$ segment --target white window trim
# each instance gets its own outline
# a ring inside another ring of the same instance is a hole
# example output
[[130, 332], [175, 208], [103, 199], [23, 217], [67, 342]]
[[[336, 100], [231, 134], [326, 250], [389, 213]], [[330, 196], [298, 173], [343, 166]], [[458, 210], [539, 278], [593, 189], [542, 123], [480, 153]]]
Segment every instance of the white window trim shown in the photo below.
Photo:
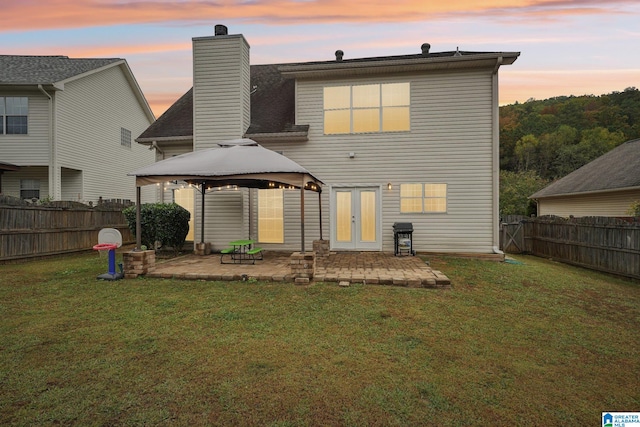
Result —
[[[439, 182], [413, 182], [409, 183], [404, 183], [400, 184], [400, 213], [404, 215], [419, 214], [444, 214], [448, 213], [449, 201], [449, 186], [447, 183]], [[421, 211], [405, 212], [402, 211], [402, 199], [419, 199], [416, 197], [402, 197], [401, 192], [402, 185], [408, 185], [410, 184], [421, 184], [421, 197], [418, 197], [421, 201], [422, 209]], [[433, 197], [425, 195], [425, 186], [428, 185], [445, 185], [445, 197]], [[445, 205], [445, 209], [442, 211], [433, 211], [424, 209], [426, 205], [425, 201], [434, 199], [444, 199]]]
[[[411, 131], [411, 82], [389, 82], [385, 83], [369, 83], [329, 86], [325, 87], [349, 87], [349, 108], [324, 108], [324, 87], [323, 89], [323, 134], [328, 135], [370, 134], [389, 133], [402, 133]], [[383, 90], [383, 86], [394, 84], [404, 84], [409, 84], [409, 103], [405, 105], [401, 105], [387, 106], [387, 108], [408, 108], [409, 127], [405, 130], [395, 130], [387, 131], [383, 130], [384, 117], [383, 112], [385, 107], [382, 102]], [[379, 87], [379, 103], [377, 107], [354, 107], [353, 91], [354, 87], [363, 86], [369, 86], [376, 85]], [[375, 131], [368, 131], [358, 132], [354, 131], [354, 122], [353, 117], [354, 111], [362, 110], [377, 109], [379, 120], [379, 130]], [[349, 132], [344, 132], [326, 133], [326, 115], [327, 111], [346, 111], [349, 110], [349, 122], [350, 128]]]

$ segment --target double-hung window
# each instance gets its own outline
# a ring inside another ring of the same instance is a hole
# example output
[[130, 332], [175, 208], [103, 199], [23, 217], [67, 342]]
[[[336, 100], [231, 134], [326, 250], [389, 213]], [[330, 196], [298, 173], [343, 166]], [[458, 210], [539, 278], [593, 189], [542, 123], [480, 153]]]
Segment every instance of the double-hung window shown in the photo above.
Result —
[[32, 179], [20, 179], [20, 199], [40, 199], [40, 181]]
[[0, 97], [0, 134], [27, 134], [28, 128], [28, 97]]
[[400, 184], [400, 209], [401, 213], [443, 213], [447, 212], [447, 184], [437, 183], [413, 183], [409, 184]]
[[372, 84], [364, 85], [334, 86], [324, 87], [323, 95], [324, 115], [324, 134], [333, 134], [397, 132], [410, 130], [410, 83], [401, 83]]

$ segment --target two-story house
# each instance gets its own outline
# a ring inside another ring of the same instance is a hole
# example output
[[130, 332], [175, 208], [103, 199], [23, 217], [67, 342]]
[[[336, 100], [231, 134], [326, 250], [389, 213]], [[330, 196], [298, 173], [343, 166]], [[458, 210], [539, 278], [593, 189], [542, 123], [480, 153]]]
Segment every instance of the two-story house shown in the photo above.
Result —
[[[498, 71], [500, 66], [512, 64], [520, 54], [516, 52], [431, 52], [429, 44], [416, 45], [417, 53], [408, 55], [350, 59], [341, 51], [327, 61], [286, 64], [249, 65], [249, 45], [242, 35], [229, 35], [224, 26], [216, 26], [215, 35], [193, 38], [193, 87], [135, 141], [155, 147], [158, 160], [182, 153], [215, 147], [221, 141], [246, 137], [297, 162], [325, 183], [321, 198], [323, 233], [333, 250], [394, 251], [393, 223], [412, 222], [414, 250], [427, 252], [498, 253], [498, 133]], [[300, 239], [300, 192], [269, 188], [265, 190], [214, 191], [206, 196], [205, 239], [219, 250], [235, 238], [252, 237], [264, 248], [298, 250]], [[307, 243], [319, 237], [319, 209], [311, 203], [305, 206]], [[193, 190], [173, 184], [165, 187], [164, 201], [194, 199]]]
[[[131, 169], [155, 162], [155, 154], [146, 147], [134, 143], [133, 139], [153, 123], [155, 118], [126, 61], [122, 59], [79, 59], [62, 56], [26, 56], [0, 55], [0, 162], [4, 163], [0, 192], [6, 195], [28, 199], [53, 199], [96, 203], [100, 199], [136, 199], [134, 179], [126, 175]], [[155, 192], [150, 188], [143, 193], [145, 201], [155, 200]]]

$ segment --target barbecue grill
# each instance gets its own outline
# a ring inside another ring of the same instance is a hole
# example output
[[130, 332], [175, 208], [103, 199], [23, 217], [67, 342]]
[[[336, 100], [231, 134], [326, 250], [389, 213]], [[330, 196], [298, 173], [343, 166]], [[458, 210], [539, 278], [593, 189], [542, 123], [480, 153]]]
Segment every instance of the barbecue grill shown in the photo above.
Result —
[[403, 223], [397, 222], [393, 224], [394, 240], [394, 250], [395, 256], [415, 255], [415, 251], [413, 249], [412, 240], [413, 227], [412, 223]]

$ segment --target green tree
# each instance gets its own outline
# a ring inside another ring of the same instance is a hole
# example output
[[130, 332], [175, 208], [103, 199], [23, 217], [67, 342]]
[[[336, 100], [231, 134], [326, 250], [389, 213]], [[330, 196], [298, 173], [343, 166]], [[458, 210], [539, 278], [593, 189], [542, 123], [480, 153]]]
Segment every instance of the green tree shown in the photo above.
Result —
[[500, 215], [524, 215], [528, 216], [536, 213], [535, 202], [527, 198], [547, 185], [548, 181], [540, 177], [532, 170], [516, 172], [506, 171], [500, 171]]
[[514, 151], [515, 155], [518, 160], [518, 170], [523, 171], [531, 170], [532, 166], [537, 160], [539, 149], [539, 141], [532, 133], [524, 136], [519, 140], [516, 143]]

